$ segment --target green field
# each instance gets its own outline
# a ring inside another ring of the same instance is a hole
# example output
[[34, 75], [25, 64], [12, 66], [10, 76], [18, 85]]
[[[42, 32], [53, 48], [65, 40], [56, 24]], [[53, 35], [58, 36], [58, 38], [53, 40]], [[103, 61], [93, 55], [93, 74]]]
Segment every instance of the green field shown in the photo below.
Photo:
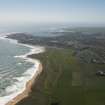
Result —
[[74, 50], [68, 49], [59, 49], [50, 48], [46, 49], [46, 52], [38, 55], [31, 55], [31, 57], [34, 57], [38, 59], [42, 62], [43, 66], [43, 71], [39, 77], [38, 77], [36, 82], [32, 89], [32, 92], [31, 92], [29, 97], [23, 100], [19, 103], [16, 105], [105, 105], [105, 77], [97, 77], [96, 75], [96, 71], [105, 69], [105, 65], [100, 64], [89, 64], [81, 62], [74, 56], [73, 51]]

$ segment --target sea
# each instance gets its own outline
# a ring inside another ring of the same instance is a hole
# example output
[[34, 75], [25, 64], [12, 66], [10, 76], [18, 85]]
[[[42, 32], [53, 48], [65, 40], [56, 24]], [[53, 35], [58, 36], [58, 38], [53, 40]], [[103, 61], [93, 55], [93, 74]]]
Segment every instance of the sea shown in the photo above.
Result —
[[44, 52], [44, 47], [38, 46], [32, 46], [19, 43], [15, 40], [5, 38], [5, 36], [9, 34], [9, 35], [14, 32], [20, 32], [15, 30], [11, 31], [5, 31], [0, 33], [0, 105], [4, 105], [6, 104], [18, 95], [24, 91], [26, 87], [26, 83], [33, 78], [38, 69], [38, 67], [40, 63], [40, 61], [36, 59], [32, 59], [27, 57], [29, 55], [36, 53], [36, 54]]
[[30, 80], [31, 80], [33, 76], [34, 76], [38, 69], [39, 62], [38, 60], [34, 60], [26, 57], [26, 56], [34, 53], [39, 54], [37, 53], [41, 53], [45, 51], [45, 48], [41, 46], [33, 46], [21, 44], [19, 43], [15, 40], [5, 38], [6, 35], [10, 35], [12, 33], [27, 33], [31, 34], [35, 36], [53, 36], [50, 32], [58, 30], [59, 25], [56, 25], [56, 28], [55, 25], [36, 25], [30, 24], [16, 25], [11, 25], [5, 24], [7, 25], [0, 25], [0, 105], [4, 105], [6, 104], [18, 95], [24, 91], [26, 87], [26, 83]]

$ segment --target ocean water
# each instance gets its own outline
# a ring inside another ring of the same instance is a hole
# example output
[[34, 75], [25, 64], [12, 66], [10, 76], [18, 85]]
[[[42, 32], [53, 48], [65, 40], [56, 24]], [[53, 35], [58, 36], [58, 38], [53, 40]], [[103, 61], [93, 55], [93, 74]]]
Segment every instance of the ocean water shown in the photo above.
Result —
[[38, 63], [39, 64], [37, 60], [36, 61], [25, 57], [28, 55], [34, 53], [38, 53], [42, 52], [42, 51], [41, 47], [35, 46], [37, 47], [31, 47], [27, 45], [23, 45], [19, 44], [15, 41], [3, 38], [0, 38], [0, 105], [4, 105], [9, 101], [15, 97], [25, 89], [26, 83], [34, 76], [34, 72], [35, 74], [38, 67]]

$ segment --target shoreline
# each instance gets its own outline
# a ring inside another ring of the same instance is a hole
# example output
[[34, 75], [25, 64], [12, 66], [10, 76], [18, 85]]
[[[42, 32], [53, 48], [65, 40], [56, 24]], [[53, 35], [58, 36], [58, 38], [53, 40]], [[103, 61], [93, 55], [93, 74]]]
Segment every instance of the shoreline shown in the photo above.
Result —
[[19, 45], [24, 46], [30, 48], [30, 51], [28, 53], [21, 55], [17, 56], [13, 56], [16, 58], [20, 58], [26, 60], [27, 62], [31, 62], [35, 65], [33, 66], [37, 65], [37, 67], [32, 69], [36, 69], [36, 70], [32, 72], [34, 73], [30, 79], [30, 80], [27, 81], [25, 85], [25, 89], [20, 93], [16, 95], [12, 98], [10, 99], [12, 100], [6, 101], [8, 102], [2, 105], [14, 105], [21, 101], [23, 99], [29, 96], [29, 94], [31, 91], [31, 89], [33, 85], [35, 82], [36, 78], [42, 71], [42, 66], [41, 62], [37, 59], [27, 57], [29, 56], [27, 55], [37, 54], [45, 52], [45, 48], [37, 45], [35, 46], [30, 45], [21, 43], [18, 43], [18, 41], [10, 38], [6, 38], [7, 35], [3, 36], [5, 37], [0, 37], [2, 39], [4, 39], [10, 41], [10, 43], [19, 44]]
[[35, 82], [35, 80], [40, 73], [41, 73], [43, 68], [41, 63], [39, 63], [38, 67], [39, 65], [38, 69], [32, 79], [27, 82], [26, 85], [26, 89], [21, 93], [14, 98], [5, 105], [15, 105], [23, 99], [29, 96], [29, 94], [31, 91], [31, 89], [33, 85]]

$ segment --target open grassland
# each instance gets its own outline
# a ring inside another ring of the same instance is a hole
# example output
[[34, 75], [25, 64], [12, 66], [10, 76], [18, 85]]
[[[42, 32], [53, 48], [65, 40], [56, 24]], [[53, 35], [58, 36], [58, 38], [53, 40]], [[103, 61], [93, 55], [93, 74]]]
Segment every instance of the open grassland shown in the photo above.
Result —
[[30, 57], [39, 59], [42, 62], [43, 66], [43, 71], [39, 77], [37, 78], [36, 82], [32, 88], [32, 92], [30, 93], [29, 97], [23, 100], [16, 105], [105, 105], [105, 77], [97, 77], [96, 75], [96, 71], [101, 70], [105, 70], [105, 65], [103, 64], [93, 64], [91, 63], [89, 64], [81, 62], [74, 56], [73, 51], [74, 50], [68, 49], [60, 49], [48, 48], [45, 53], [40, 54], [36, 55], [30, 55]]

